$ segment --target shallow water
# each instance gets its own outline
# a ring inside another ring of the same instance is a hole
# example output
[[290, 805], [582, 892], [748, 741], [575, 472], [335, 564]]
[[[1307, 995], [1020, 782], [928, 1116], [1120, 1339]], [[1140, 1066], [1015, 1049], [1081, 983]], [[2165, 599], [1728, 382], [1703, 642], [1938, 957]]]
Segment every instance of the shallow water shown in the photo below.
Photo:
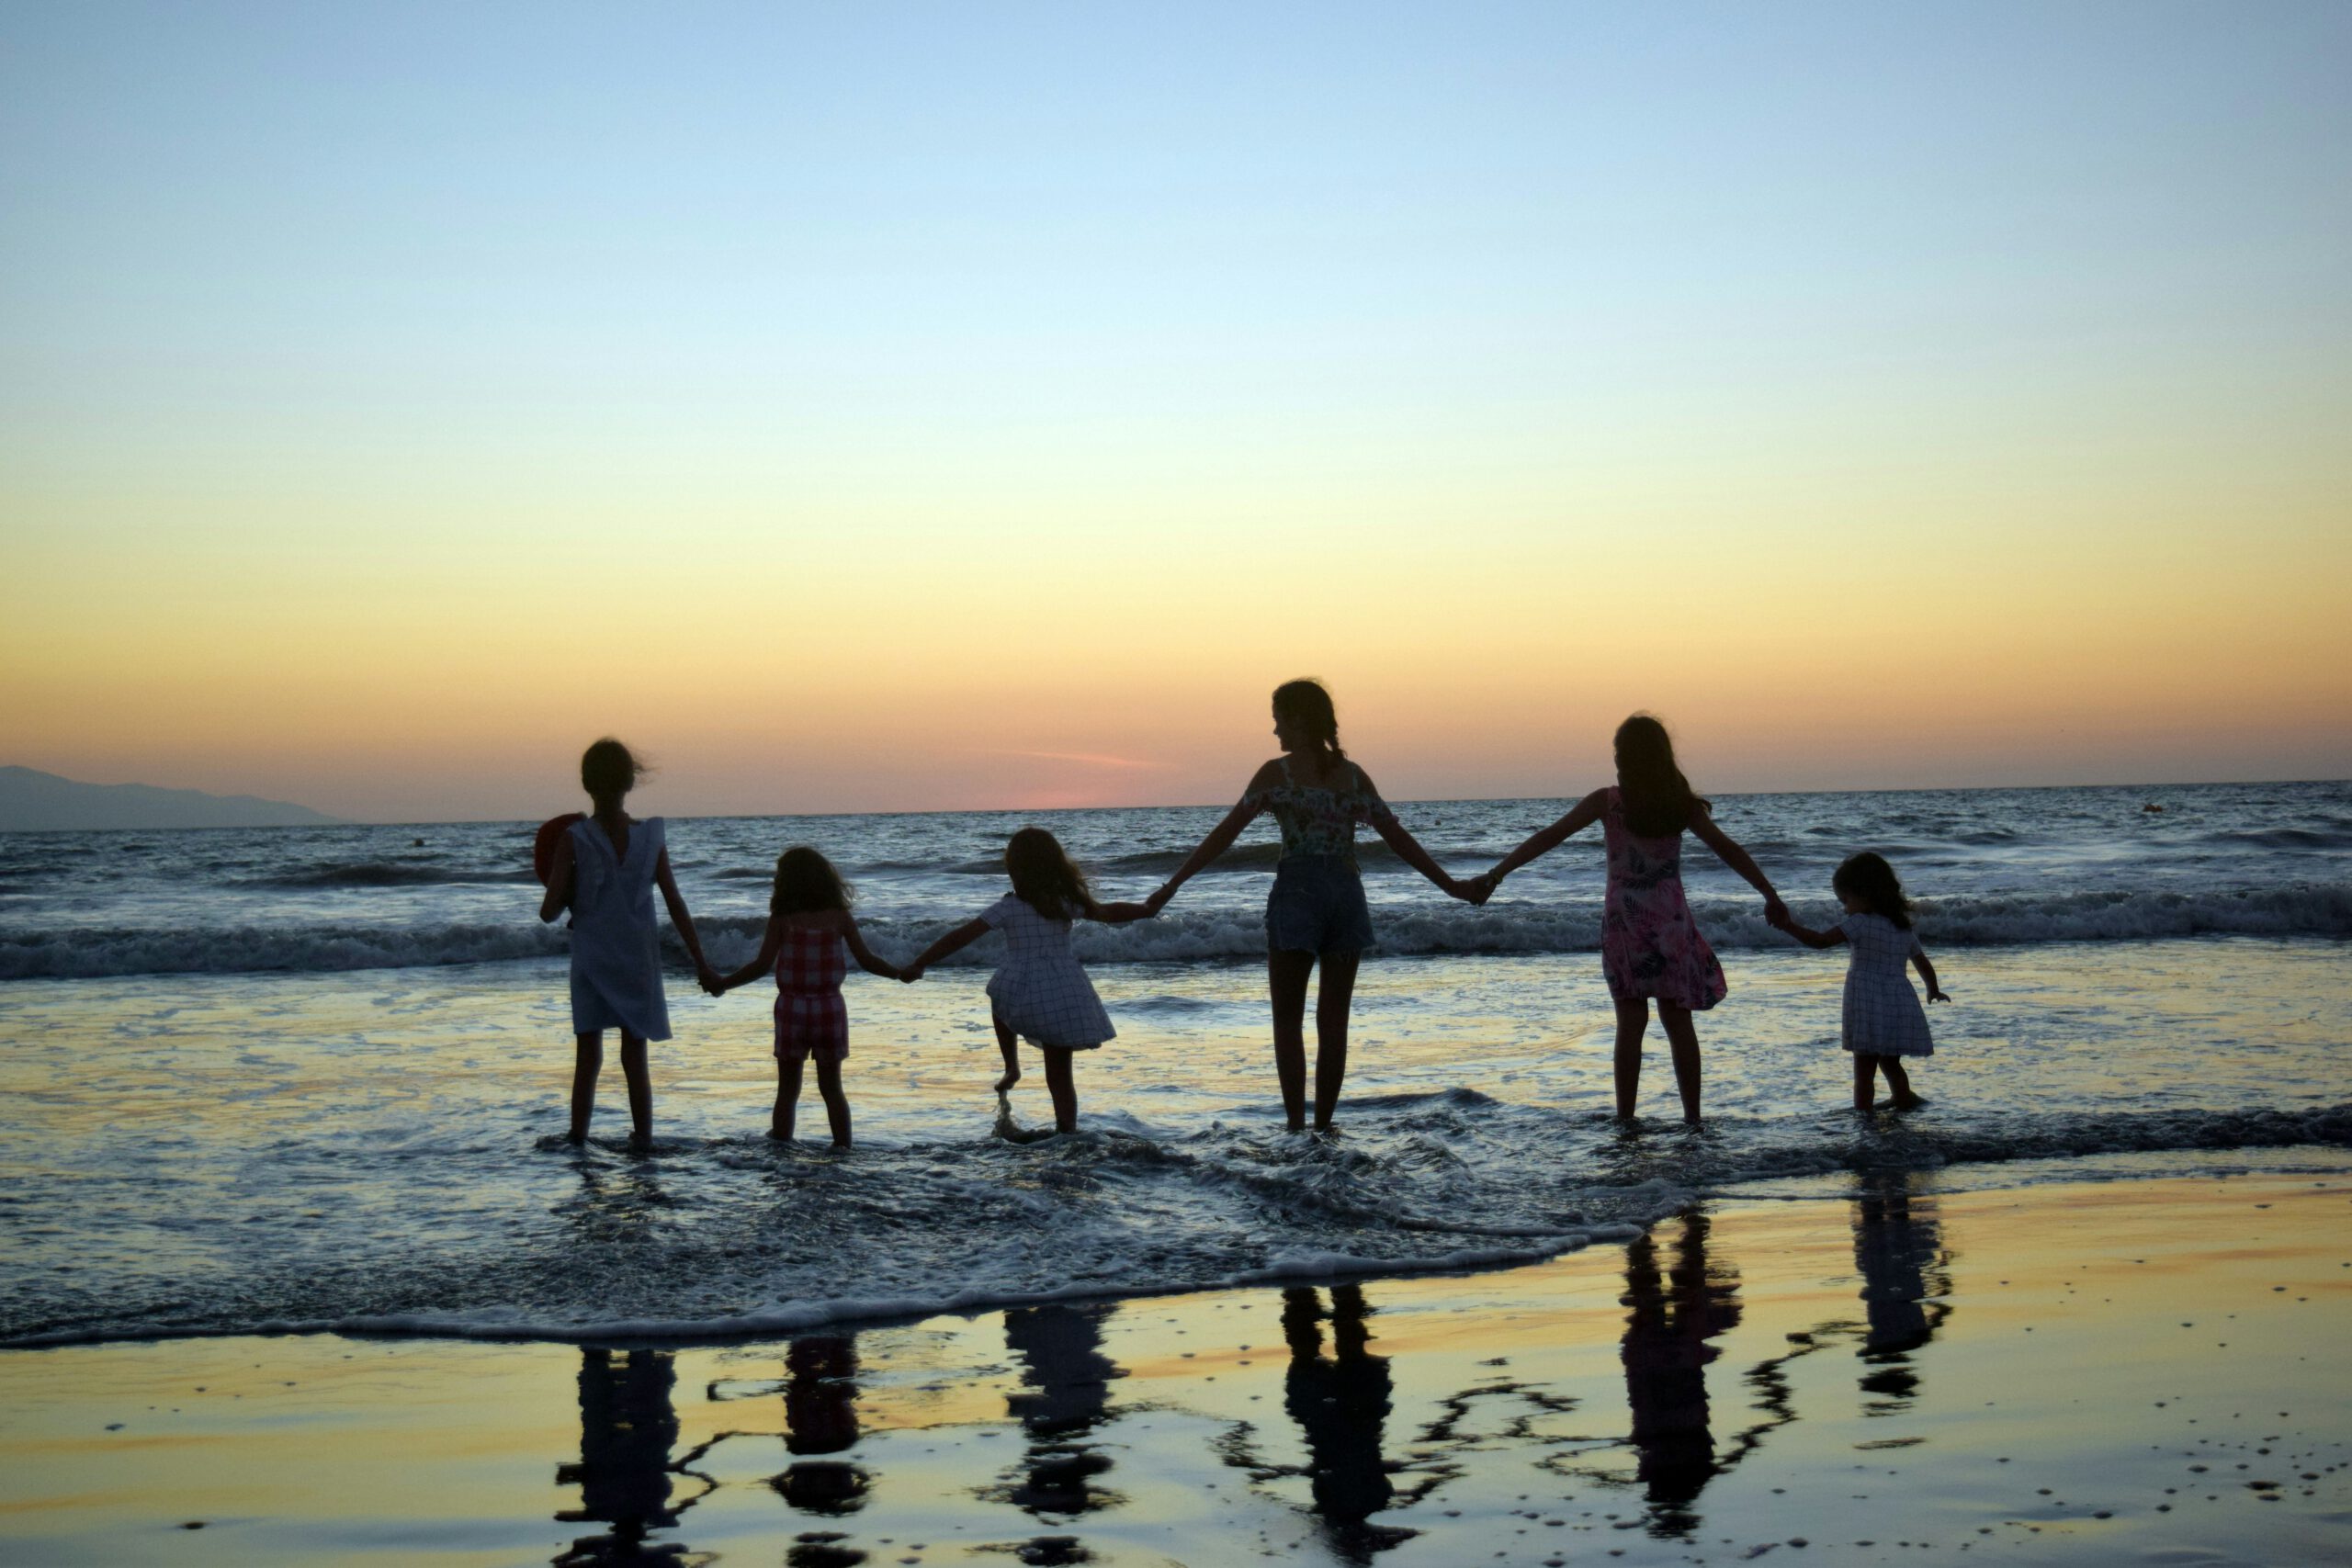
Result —
[[[2352, 976], [2339, 941], [2231, 939], [1963, 949], [1945, 960], [1957, 1005], [1935, 1010], [1940, 1050], [1917, 1075], [1929, 1110], [1861, 1122], [1847, 1109], [1849, 1058], [1835, 1047], [1841, 962], [1802, 951], [1732, 953], [1732, 1001], [1702, 1021], [1711, 1117], [1700, 1133], [1668, 1121], [1672, 1082], [1655, 1044], [1645, 1089], [1655, 1121], [1629, 1135], [1608, 1119], [1611, 1012], [1591, 955], [1419, 957], [1366, 964], [1341, 1137], [1319, 1142], [1279, 1131], [1257, 967], [1232, 963], [1111, 964], [1097, 975], [1122, 1035], [1080, 1062], [1082, 1135], [1025, 1144], [997, 1136], [996, 1053], [978, 969], [948, 970], [913, 987], [856, 976], [849, 984], [857, 1150], [775, 1146], [763, 1135], [774, 1074], [763, 997], [675, 998], [678, 1040], [655, 1048], [657, 1145], [648, 1157], [627, 1154], [617, 1073], [609, 1067], [597, 1139], [582, 1152], [560, 1144], [570, 1058], [561, 961], [319, 974], [23, 981], [1, 987], [0, 1123], [0, 1337], [11, 1342], [304, 1325], [518, 1337], [769, 1332], [945, 1306], [1161, 1292], [1240, 1281], [1519, 1261], [1629, 1235], [1702, 1193], [1835, 1169], [2009, 1168], [2020, 1173], [2175, 1150], [2225, 1169], [2262, 1151], [2352, 1144], [2343, 1055]], [[1023, 1125], [1047, 1115], [1035, 1071], [1011, 1101]]]

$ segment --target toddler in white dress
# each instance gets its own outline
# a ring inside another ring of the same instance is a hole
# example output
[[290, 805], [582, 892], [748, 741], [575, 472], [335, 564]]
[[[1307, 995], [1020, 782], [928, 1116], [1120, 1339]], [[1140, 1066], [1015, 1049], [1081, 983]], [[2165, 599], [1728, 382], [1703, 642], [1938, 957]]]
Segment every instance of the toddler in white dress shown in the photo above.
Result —
[[1905, 969], [1915, 964], [1927, 985], [1928, 1001], [1950, 1001], [1915, 932], [1908, 902], [1890, 864], [1876, 853], [1863, 852], [1846, 859], [1833, 875], [1833, 888], [1847, 914], [1839, 924], [1819, 932], [1786, 918], [1774, 923], [1810, 947], [1824, 948], [1843, 943], [1850, 948], [1850, 962], [1843, 997], [1842, 1044], [1854, 1057], [1854, 1100], [1859, 1111], [1873, 1109], [1876, 1075], [1884, 1074], [1894, 1110], [1907, 1111], [1927, 1103], [1912, 1090], [1902, 1058], [1932, 1055], [1933, 1043], [1925, 1011]]
[[1072, 1055], [1113, 1039], [1115, 1032], [1072, 945], [1073, 921], [1079, 918], [1120, 924], [1151, 916], [1142, 903], [1097, 903], [1084, 877], [1050, 832], [1035, 827], [1018, 830], [1008, 843], [1004, 861], [1013, 889], [973, 919], [937, 940], [908, 966], [904, 978], [916, 980], [927, 967], [994, 930], [1003, 933], [1004, 953], [987, 989], [1006, 1071], [996, 1086], [1001, 1095], [1019, 1081], [1018, 1041], [1025, 1038], [1042, 1050], [1058, 1132], [1077, 1128]]

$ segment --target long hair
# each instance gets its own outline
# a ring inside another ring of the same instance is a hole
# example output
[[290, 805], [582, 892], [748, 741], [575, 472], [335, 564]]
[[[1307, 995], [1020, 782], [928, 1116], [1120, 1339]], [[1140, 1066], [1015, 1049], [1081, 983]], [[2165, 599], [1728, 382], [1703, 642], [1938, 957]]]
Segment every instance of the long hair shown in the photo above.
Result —
[[1614, 735], [1614, 755], [1626, 827], [1642, 837], [1672, 837], [1689, 827], [1695, 811], [1702, 807], [1676, 762], [1671, 739], [1663, 723], [1652, 715], [1638, 714], [1625, 719]]
[[580, 768], [581, 787], [595, 800], [617, 800], [627, 795], [651, 767], [618, 739], [607, 737], [594, 742], [582, 754]]
[[1028, 826], [1015, 832], [1007, 844], [1004, 861], [1015, 895], [1046, 919], [1069, 920], [1092, 912], [1096, 905], [1087, 879], [1049, 830]]
[[1864, 852], [1852, 855], [1839, 864], [1833, 875], [1833, 890], [1842, 897], [1852, 897], [1861, 900], [1868, 911], [1882, 916], [1901, 930], [1910, 930], [1914, 924], [1909, 902], [1891, 864], [1876, 852]]
[[847, 910], [852, 904], [853, 892], [828, 858], [809, 846], [795, 846], [786, 850], [777, 860], [770, 908], [771, 915], [777, 917], [827, 910]]
[[1299, 678], [1283, 683], [1272, 692], [1272, 707], [1278, 719], [1292, 723], [1319, 743], [1333, 759], [1345, 760], [1345, 753], [1340, 744], [1336, 711], [1329, 690], [1318, 681], [1312, 678]]

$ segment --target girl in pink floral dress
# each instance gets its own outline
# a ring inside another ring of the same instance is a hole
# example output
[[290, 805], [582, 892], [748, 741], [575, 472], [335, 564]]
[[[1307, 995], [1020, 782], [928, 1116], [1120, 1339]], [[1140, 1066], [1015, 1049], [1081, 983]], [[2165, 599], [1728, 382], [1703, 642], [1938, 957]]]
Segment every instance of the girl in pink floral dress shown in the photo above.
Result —
[[1621, 1120], [1634, 1120], [1645, 1034], [1654, 999], [1668, 1040], [1687, 1123], [1701, 1120], [1701, 1069], [1692, 1012], [1712, 1009], [1726, 993], [1724, 972], [1691, 916], [1680, 877], [1681, 840], [1686, 829], [1699, 837], [1730, 867], [1764, 895], [1768, 920], [1786, 919], [1785, 906], [1752, 858], [1713, 823], [1707, 802], [1694, 795], [1675, 761], [1670, 738], [1657, 718], [1638, 715], [1625, 720], [1614, 737], [1619, 784], [1594, 791], [1554, 824], [1535, 833], [1478, 880], [1481, 902], [1510, 872], [1549, 852], [1597, 819], [1603, 827], [1609, 873], [1600, 936], [1603, 969], [1618, 1018], [1614, 1068], [1617, 1113]]

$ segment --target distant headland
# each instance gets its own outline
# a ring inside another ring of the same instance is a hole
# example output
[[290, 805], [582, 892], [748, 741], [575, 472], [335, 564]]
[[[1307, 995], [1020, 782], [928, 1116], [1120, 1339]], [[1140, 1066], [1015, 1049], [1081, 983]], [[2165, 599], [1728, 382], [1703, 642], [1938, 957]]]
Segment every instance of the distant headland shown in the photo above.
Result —
[[73, 829], [141, 829], [334, 825], [341, 820], [302, 806], [246, 795], [218, 795], [193, 789], [164, 788], [139, 784], [105, 785], [77, 781], [18, 765], [0, 766], [0, 831]]

